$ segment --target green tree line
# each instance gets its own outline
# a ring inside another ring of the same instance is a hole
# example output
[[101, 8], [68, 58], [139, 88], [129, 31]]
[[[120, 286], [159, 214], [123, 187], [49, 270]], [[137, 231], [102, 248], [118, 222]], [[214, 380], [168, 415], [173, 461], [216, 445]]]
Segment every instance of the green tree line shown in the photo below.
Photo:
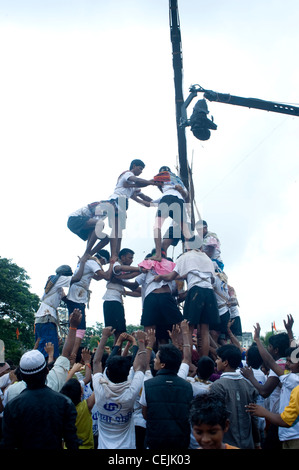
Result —
[[[34, 327], [34, 314], [38, 310], [41, 300], [37, 295], [30, 292], [30, 279], [25, 269], [21, 268], [10, 259], [0, 257], [0, 340], [2, 340], [5, 348], [4, 353], [5, 360], [11, 360], [16, 366], [24, 352], [33, 348], [35, 344]], [[102, 335], [103, 323], [96, 323], [96, 325], [91, 327], [87, 327], [85, 336], [82, 343], [82, 347], [86, 347], [92, 351], [96, 348]], [[137, 329], [143, 327], [131, 325], [127, 325], [127, 332], [130, 334]], [[111, 346], [113, 341], [111, 336]]]

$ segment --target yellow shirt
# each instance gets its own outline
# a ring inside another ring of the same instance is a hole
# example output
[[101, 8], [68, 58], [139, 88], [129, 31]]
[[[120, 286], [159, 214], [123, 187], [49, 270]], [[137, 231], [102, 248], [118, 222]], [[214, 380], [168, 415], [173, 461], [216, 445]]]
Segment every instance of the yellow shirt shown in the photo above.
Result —
[[92, 425], [92, 418], [90, 410], [88, 408], [87, 401], [83, 400], [76, 406], [77, 414], [76, 424], [77, 430], [77, 434], [78, 438], [82, 440], [82, 445], [79, 446], [79, 449], [94, 449], [94, 443]]

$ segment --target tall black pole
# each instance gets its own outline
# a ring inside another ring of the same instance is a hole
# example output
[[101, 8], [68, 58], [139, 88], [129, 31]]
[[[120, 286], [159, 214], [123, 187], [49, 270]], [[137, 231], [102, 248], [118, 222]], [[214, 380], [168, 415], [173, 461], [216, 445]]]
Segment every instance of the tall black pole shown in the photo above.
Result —
[[185, 127], [180, 125], [182, 114], [181, 108], [184, 102], [182, 86], [183, 80], [183, 64], [182, 57], [181, 38], [177, 0], [170, 0], [169, 5], [169, 15], [173, 63], [174, 75], [175, 95], [176, 115], [176, 119], [178, 143], [179, 169], [180, 176], [187, 189], [189, 189], [188, 167], [187, 158], [187, 147], [186, 142]]

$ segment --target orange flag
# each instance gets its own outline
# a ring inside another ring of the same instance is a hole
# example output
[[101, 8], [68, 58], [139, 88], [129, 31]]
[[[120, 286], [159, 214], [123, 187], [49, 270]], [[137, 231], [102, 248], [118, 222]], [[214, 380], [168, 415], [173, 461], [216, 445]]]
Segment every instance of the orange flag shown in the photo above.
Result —
[[19, 339], [19, 331], [17, 327], [16, 332], [17, 339]]

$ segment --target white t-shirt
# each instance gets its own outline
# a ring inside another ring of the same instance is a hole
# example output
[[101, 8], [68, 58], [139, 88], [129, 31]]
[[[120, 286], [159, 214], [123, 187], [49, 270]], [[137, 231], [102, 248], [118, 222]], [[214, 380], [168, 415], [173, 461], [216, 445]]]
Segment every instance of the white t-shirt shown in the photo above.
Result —
[[134, 421], [132, 417], [136, 398], [142, 387], [144, 379], [144, 373], [140, 371], [136, 371], [132, 380], [117, 384], [110, 382], [106, 375], [101, 373], [97, 373], [93, 375], [93, 387], [95, 395], [95, 401], [98, 411], [98, 449], [136, 449]]
[[6, 389], [5, 388], [4, 395], [3, 406], [5, 407], [7, 403], [20, 394], [27, 386], [25, 382], [21, 380], [9, 385]]
[[79, 216], [93, 217], [94, 215], [90, 210], [88, 206], [85, 206], [73, 212], [69, 215], [69, 217], [74, 216], [76, 217]]
[[[286, 406], [288, 406], [290, 398], [291, 393], [294, 388], [299, 385], [299, 374], [295, 373], [287, 373], [287, 374], [280, 376], [280, 381], [282, 385], [280, 396], [279, 414], [281, 414]], [[289, 428], [279, 427], [278, 431], [279, 439], [280, 441], [284, 441], [292, 439], [299, 439], [299, 422]]]
[[[252, 367], [252, 371], [256, 380], [261, 384], [264, 385], [267, 379], [266, 375], [265, 375], [261, 369], [253, 369]], [[265, 418], [261, 417], [258, 417], [259, 428], [262, 432], [265, 428], [265, 424], [266, 424]], [[259, 405], [264, 406], [265, 402], [265, 399], [260, 395], [258, 395], [256, 402]]]
[[190, 382], [193, 390], [193, 396], [199, 395], [203, 394], [208, 393], [210, 387], [212, 383], [211, 381], [203, 381], [197, 378], [191, 377], [187, 377], [186, 381]]
[[[108, 200], [115, 199], [121, 196], [128, 198], [132, 197], [132, 195], [137, 191], [141, 191], [136, 187], [133, 182], [129, 182], [128, 179], [133, 176], [134, 176], [134, 173], [130, 171], [126, 171], [120, 176], [118, 180], [115, 188], [113, 194], [109, 196]], [[123, 184], [127, 182], [134, 185], [131, 187], [125, 187]]]
[[[141, 389], [135, 400], [133, 416], [134, 424], [135, 426], [139, 426], [141, 427], [146, 428], [146, 421], [143, 417], [142, 410], [142, 406], [140, 403], [140, 398], [142, 391], [142, 389]], [[153, 377], [151, 372], [150, 370], [146, 370], [144, 378], [144, 382], [149, 379]]]
[[[46, 379], [46, 385], [54, 391], [59, 392], [65, 383], [67, 379], [68, 373], [70, 369], [70, 363], [69, 359], [63, 356], [59, 356], [56, 360], [53, 366], [49, 372]], [[7, 393], [5, 405], [9, 401], [17, 396], [27, 387], [27, 386], [25, 381], [15, 382], [6, 389]]]
[[38, 310], [35, 314], [35, 319], [47, 315], [51, 315], [57, 320], [57, 309], [60, 303], [63, 296], [64, 296], [64, 292], [63, 287], [69, 287], [71, 280], [71, 276], [60, 276], [55, 284], [47, 294], [45, 292], [41, 299], [42, 302]]
[[[67, 297], [70, 300], [77, 303], [88, 303], [88, 292], [91, 281], [95, 273], [102, 270], [101, 266], [94, 260], [89, 260], [85, 263], [83, 274], [80, 281], [73, 283], [70, 287]], [[75, 275], [79, 268], [80, 264], [76, 268], [74, 275]]]
[[[125, 292], [125, 289], [123, 285], [116, 283], [115, 283], [108, 281], [106, 285], [106, 291], [102, 299], [106, 301], [116, 301], [122, 303], [123, 303], [123, 296]], [[116, 273], [115, 272], [115, 267], [117, 266], [121, 266], [121, 264], [117, 261], [113, 266], [113, 272], [116, 276], [118, 274]]]

